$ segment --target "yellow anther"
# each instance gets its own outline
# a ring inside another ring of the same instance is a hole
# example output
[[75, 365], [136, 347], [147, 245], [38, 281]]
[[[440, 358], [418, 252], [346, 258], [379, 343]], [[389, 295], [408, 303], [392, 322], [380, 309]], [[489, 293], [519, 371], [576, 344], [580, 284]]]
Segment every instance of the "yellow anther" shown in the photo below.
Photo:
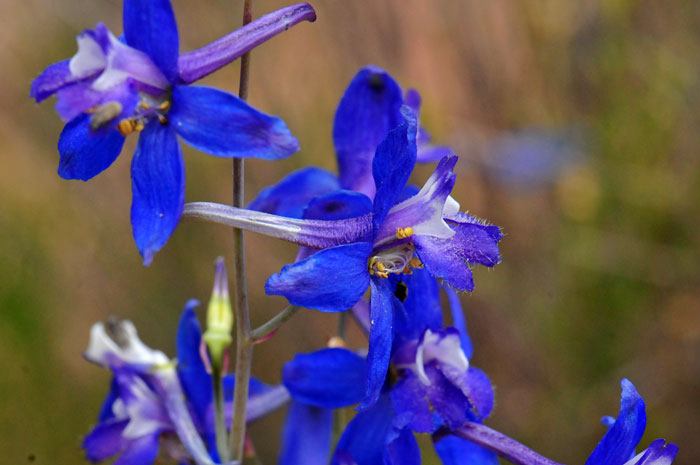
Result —
[[418, 258], [414, 257], [409, 260], [409, 266], [412, 268], [418, 269], [422, 269], [423, 267], [423, 263]]
[[142, 131], [144, 129], [144, 125], [142, 121], [137, 121], [134, 126], [134, 130], [138, 132]]
[[150, 108], [148, 104], [144, 102], [140, 102], [139, 105], [140, 108], [146, 110]]
[[385, 271], [386, 272], [378, 272], [380, 271], [376, 272], [376, 275], [381, 278], [385, 278], [385, 279], [389, 277], [389, 273]]
[[159, 108], [161, 111], [165, 111], [169, 109], [171, 105], [170, 101], [166, 100], [167, 101], [163, 101], [159, 106]]
[[376, 268], [378, 272], [385, 272], [386, 270], [386, 268], [382, 262], [378, 261], [376, 263]]
[[132, 120], [124, 119], [120, 121], [119, 120], [118, 126], [117, 124], [118, 129], [123, 137], [125, 137], [132, 133], [135, 129], [135, 124]]
[[406, 265], [402, 271], [403, 274], [413, 274], [413, 273], [409, 265]]
[[395, 235], [397, 239], [403, 239], [409, 237], [413, 235], [413, 229], [410, 227], [402, 228], [398, 227], [396, 231]]
[[165, 124], [167, 124], [168, 120], [165, 116], [161, 115], [158, 115], [159, 122], [164, 125]]

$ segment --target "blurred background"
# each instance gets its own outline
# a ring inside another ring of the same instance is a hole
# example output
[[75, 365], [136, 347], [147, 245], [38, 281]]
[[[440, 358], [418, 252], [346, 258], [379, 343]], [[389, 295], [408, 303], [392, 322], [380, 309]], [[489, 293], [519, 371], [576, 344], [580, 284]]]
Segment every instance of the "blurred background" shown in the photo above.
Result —
[[[462, 296], [476, 350], [472, 363], [486, 370], [496, 387], [497, 405], [489, 424], [561, 463], [583, 463], [604, 432], [599, 417], [618, 414], [621, 377], [631, 378], [645, 399], [649, 422], [641, 448], [659, 436], [676, 442], [681, 448], [676, 464], [700, 464], [700, 133], [700, 2], [689, 0], [532, 0], [527, 2], [464, 0], [316, 1], [318, 22], [301, 24], [253, 51], [250, 102], [263, 111], [283, 117], [302, 144], [301, 152], [282, 162], [246, 161], [247, 199], [292, 170], [312, 164], [336, 171], [331, 135], [333, 113], [342, 92], [359, 67], [371, 63], [387, 69], [404, 86], [418, 89], [423, 97], [422, 121], [437, 141], [451, 146], [460, 157], [454, 197], [470, 212], [502, 227], [507, 235], [502, 242], [503, 263], [492, 270], [475, 270], [476, 292]], [[56, 144], [62, 125], [49, 102], [39, 106], [28, 98], [30, 81], [48, 65], [76, 53], [75, 35], [101, 20], [117, 34], [121, 31], [121, 2], [110, 0], [4, 0], [0, 4], [0, 60], [3, 77], [0, 100], [0, 450], [5, 463], [72, 464], [85, 462], [79, 443], [94, 423], [110, 374], [82, 360], [91, 324], [114, 314], [134, 321], [146, 343], [172, 355], [178, 314], [190, 297], [208, 301], [217, 254], [231, 262], [231, 230], [213, 225], [183, 223], [149, 268], [144, 268], [131, 238], [129, 165], [136, 138], [130, 138], [115, 165], [88, 183], [59, 179]], [[254, 374], [270, 384], [278, 381], [282, 364], [297, 352], [321, 348], [335, 331], [336, 317], [306, 310], [255, 351]], [[242, 1], [174, 0], [183, 52], [206, 44], [240, 25]], [[295, 257], [295, 247], [248, 233], [247, 244], [253, 325], [262, 323], [286, 305], [283, 299], [264, 296], [263, 280]], [[188, 200], [231, 201], [231, 162], [185, 149]], [[275, 462], [283, 410], [253, 426], [253, 436], [265, 464]], [[237, 90], [237, 62], [205, 80], [205, 84]], [[286, 4], [277, 0], [256, 0], [256, 17]], [[429, 165], [417, 168], [412, 179], [420, 185], [434, 168]], [[430, 446], [425, 448], [424, 463], [437, 463]], [[355, 331], [350, 344], [363, 344]]]

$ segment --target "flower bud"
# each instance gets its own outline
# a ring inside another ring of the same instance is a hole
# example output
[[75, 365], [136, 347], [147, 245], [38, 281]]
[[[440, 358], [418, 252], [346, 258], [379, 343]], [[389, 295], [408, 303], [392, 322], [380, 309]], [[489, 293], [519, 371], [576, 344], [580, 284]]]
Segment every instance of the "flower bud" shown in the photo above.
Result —
[[221, 368], [223, 355], [225, 350], [232, 341], [231, 335], [234, 323], [234, 317], [228, 290], [228, 280], [225, 266], [223, 258], [219, 257], [216, 262], [215, 281], [211, 298], [209, 302], [207, 310], [206, 323], [207, 328], [203, 336], [209, 350], [212, 366]]

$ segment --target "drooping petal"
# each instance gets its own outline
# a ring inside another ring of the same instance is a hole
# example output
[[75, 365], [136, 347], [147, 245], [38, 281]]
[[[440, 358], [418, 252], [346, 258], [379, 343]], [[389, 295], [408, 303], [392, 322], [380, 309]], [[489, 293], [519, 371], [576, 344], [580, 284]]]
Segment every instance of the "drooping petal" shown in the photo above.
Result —
[[473, 354], [473, 345], [467, 329], [466, 319], [462, 307], [459, 295], [450, 287], [444, 284], [442, 288], [447, 295], [452, 317], [452, 326], [456, 328], [459, 332], [462, 349], [468, 359], [471, 359]]
[[208, 408], [212, 402], [212, 395], [213, 391], [211, 375], [208, 373], [203, 361], [200, 349], [202, 340], [202, 333], [194, 309], [198, 305], [197, 301], [191, 300], [182, 313], [178, 327], [176, 348], [177, 360], [177, 371], [184, 391], [192, 406], [199, 425], [204, 426]]
[[470, 406], [470, 402], [457, 386], [451, 383], [436, 366], [438, 362], [432, 362], [425, 367], [425, 372], [431, 383], [425, 387], [427, 395], [434, 410], [445, 422], [449, 429], [457, 429], [469, 419], [467, 413]]
[[398, 432], [395, 438], [387, 444], [386, 451], [384, 459], [384, 463], [388, 465], [421, 465], [421, 456], [419, 448], [413, 433], [409, 430], [405, 429]]
[[112, 420], [98, 425], [84, 438], [82, 446], [86, 453], [87, 459], [94, 462], [105, 460], [119, 452], [125, 447], [128, 441], [122, 437], [122, 433], [129, 421], [127, 418], [122, 420]]
[[63, 179], [77, 179], [87, 181], [111, 165], [120, 153], [125, 139], [116, 129], [105, 134], [97, 134], [90, 129], [90, 115], [85, 114], [77, 117], [65, 126], [59, 138], [58, 147], [60, 158], [58, 173]]
[[449, 435], [444, 437], [434, 444], [435, 449], [443, 464], [446, 465], [498, 465], [499, 461], [497, 455], [471, 442], [456, 436]]
[[213, 72], [238, 58], [255, 47], [302, 21], [315, 21], [316, 16], [312, 7], [306, 3], [301, 3], [277, 10], [261, 17], [202, 48], [181, 54], [178, 61], [180, 80], [185, 83], [191, 83]]
[[333, 133], [333, 138], [338, 160], [340, 181], [343, 188], [361, 192], [373, 198], [375, 187], [371, 171], [373, 157], [378, 146], [391, 130], [398, 126], [401, 121], [400, 109], [402, 104], [402, 96], [400, 87], [390, 75], [378, 67], [369, 66], [360, 70], [351, 82], [341, 100], [335, 115]]
[[264, 114], [250, 106], [244, 101], [233, 95], [216, 89], [198, 86], [175, 86], [172, 92], [172, 108], [168, 114], [172, 126], [187, 143], [202, 151], [216, 156], [244, 158], [249, 157], [273, 160], [284, 158], [299, 150], [299, 144], [281, 119]]
[[350, 421], [338, 442], [331, 465], [344, 465], [351, 462], [346, 458], [350, 456], [356, 465], [371, 465], [382, 464], [386, 446], [386, 440], [391, 428], [393, 413], [390, 399], [386, 395], [381, 397], [371, 408], [359, 413]]
[[468, 264], [459, 259], [452, 251], [448, 246], [453, 244], [452, 239], [439, 239], [428, 236], [417, 236], [414, 240], [416, 251], [426, 268], [432, 275], [445, 280], [448, 283], [455, 288], [462, 291], [467, 290], [472, 292], [474, 285], [471, 271]]
[[296, 401], [292, 401], [288, 411], [284, 426], [280, 456], [278, 465], [327, 465], [331, 446], [333, 412], [329, 409], [307, 405]]
[[336, 176], [328, 171], [314, 167], [309, 167], [295, 171], [284, 178], [279, 182], [262, 190], [254, 200], [248, 205], [249, 209], [287, 217], [294, 218], [302, 218], [304, 210], [314, 197], [339, 189], [339, 184]]
[[367, 261], [372, 245], [364, 241], [325, 249], [301, 261], [284, 266], [279, 274], [272, 275], [264, 285], [267, 295], [281, 295], [287, 298], [291, 304], [319, 310], [325, 312], [335, 312], [349, 310], [364, 294], [369, 284], [369, 274], [367, 268]]
[[494, 391], [488, 376], [481, 370], [475, 367], [471, 366], [465, 371], [459, 370], [448, 364], [444, 363], [440, 365], [440, 370], [445, 377], [456, 387], [460, 389], [469, 402], [469, 408], [472, 421], [481, 421], [490, 415], [494, 405]]
[[410, 107], [404, 106], [401, 109], [402, 121], [398, 126], [390, 131], [386, 137], [379, 145], [372, 163], [372, 171], [376, 189], [374, 201], [374, 223], [375, 235], [379, 230], [381, 225], [390, 209], [394, 206], [406, 183], [415, 165], [416, 149], [415, 139], [417, 121]]
[[184, 202], [184, 193], [185, 182], [184, 163], [181, 150], [175, 134], [168, 126], [154, 120], [149, 123], [140, 136], [138, 146], [133, 159], [131, 168], [133, 199], [131, 210], [131, 219], [134, 238], [139, 251], [143, 257], [145, 265], [149, 265], [155, 253], [163, 247], [179, 222]]
[[159, 436], [156, 434], [145, 436], [129, 441], [123, 452], [115, 462], [113, 465], [151, 465], [157, 457], [158, 453]]
[[612, 428], [607, 432], [586, 461], [585, 465], [618, 465], [625, 462], [630, 456], [639, 442], [645, 429], [646, 421], [645, 405], [643, 400], [629, 380], [623, 379], [621, 383], [622, 391], [620, 412]]
[[74, 82], [80, 78], [72, 76], [69, 65], [70, 58], [53, 64], [48, 67], [38, 76], [32, 82], [30, 92], [30, 97], [35, 99], [37, 103], [39, 103], [52, 95], [61, 88]]
[[335, 408], [348, 406], [359, 402], [364, 396], [365, 359], [349, 350], [337, 348], [327, 348], [308, 354], [298, 354], [289, 362], [284, 365], [282, 379], [284, 384], [290, 392], [293, 398], [304, 403], [320, 407]]
[[365, 410], [376, 403], [385, 381], [390, 359], [393, 336], [392, 325], [394, 312], [399, 311], [402, 304], [394, 295], [387, 280], [376, 278], [371, 278], [370, 320], [369, 351], [367, 357], [366, 380], [366, 395], [358, 409]]
[[148, 54], [153, 61], [172, 84], [176, 82], [178, 75], [179, 38], [174, 13], [169, 0], [124, 0], [123, 19], [125, 39], [128, 45]]
[[429, 433], [434, 432], [439, 425], [435, 424], [426, 393], [425, 386], [414, 373], [407, 371], [394, 386], [390, 393], [393, 407], [396, 413], [396, 417], [394, 421], [394, 425], [400, 427], [407, 427], [414, 431], [421, 433]]

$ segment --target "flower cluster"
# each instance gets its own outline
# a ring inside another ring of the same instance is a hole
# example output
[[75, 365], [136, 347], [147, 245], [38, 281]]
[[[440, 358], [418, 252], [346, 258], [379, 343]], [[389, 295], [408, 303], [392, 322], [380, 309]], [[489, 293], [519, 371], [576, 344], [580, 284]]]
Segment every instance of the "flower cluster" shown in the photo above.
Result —
[[[496, 465], [499, 455], [520, 465], [556, 464], [484, 424], [494, 409], [494, 391], [486, 373], [470, 363], [474, 352], [457, 291], [474, 291], [473, 267], [500, 264], [501, 229], [464, 211], [452, 196], [458, 159], [448, 147], [432, 145], [428, 132], [419, 123], [421, 96], [413, 89], [406, 91], [385, 71], [372, 65], [359, 70], [337, 105], [332, 136], [337, 155], [338, 175], [313, 167], [296, 171], [261, 192], [245, 209], [210, 203], [184, 203], [184, 165], [178, 137], [194, 148], [219, 157], [279, 159], [298, 151], [298, 143], [281, 119], [257, 111], [240, 98], [220, 90], [190, 85], [293, 25], [316, 17], [310, 4], [298, 4], [275, 11], [198, 50], [180, 54], [175, 16], [168, 0], [124, 0], [124, 35], [118, 39], [102, 23], [78, 36], [78, 51], [73, 57], [50, 66], [33, 81], [30, 95], [39, 102], [55, 94], [57, 112], [67, 123], [58, 141], [60, 177], [87, 181], [108, 167], [120, 153], [126, 136], [139, 134], [131, 170], [133, 197], [131, 217], [135, 242], [145, 264], [163, 247], [182, 217], [206, 220], [271, 236], [301, 246], [294, 261], [266, 279], [265, 292], [285, 297], [291, 306], [261, 327], [250, 332], [247, 321], [238, 321], [237, 353], [250, 353], [253, 344], [267, 340], [299, 307], [344, 315], [349, 313], [367, 336], [367, 347], [348, 349], [341, 333], [320, 350], [295, 356], [284, 365], [279, 386], [269, 386], [249, 377], [250, 369], [239, 356], [236, 376], [225, 374], [233, 321], [224, 266], [220, 261], [203, 336], [191, 301], [180, 318], [175, 360], [143, 344], [131, 322], [115, 320], [93, 326], [85, 358], [113, 372], [113, 381], [95, 427], [83, 442], [89, 460], [98, 462], [115, 456], [118, 465], [148, 465], [161, 455], [180, 463], [212, 464], [238, 463], [243, 456], [227, 448], [226, 435], [245, 434], [245, 424], [289, 403], [280, 452], [280, 464], [401, 465], [422, 463], [416, 434], [429, 436], [443, 464]], [[646, 422], [644, 403], [631, 383], [624, 379], [620, 416], [603, 420], [609, 429], [586, 463], [590, 465], [659, 465], [671, 463], [678, 448], [659, 439], [635, 456]], [[408, 183], [416, 163], [438, 163], [421, 188]], [[449, 302], [449, 323], [444, 320], [441, 295]], [[350, 406], [357, 412], [349, 422], [343, 420]], [[255, 455], [251, 441], [247, 441], [246, 455]]]

